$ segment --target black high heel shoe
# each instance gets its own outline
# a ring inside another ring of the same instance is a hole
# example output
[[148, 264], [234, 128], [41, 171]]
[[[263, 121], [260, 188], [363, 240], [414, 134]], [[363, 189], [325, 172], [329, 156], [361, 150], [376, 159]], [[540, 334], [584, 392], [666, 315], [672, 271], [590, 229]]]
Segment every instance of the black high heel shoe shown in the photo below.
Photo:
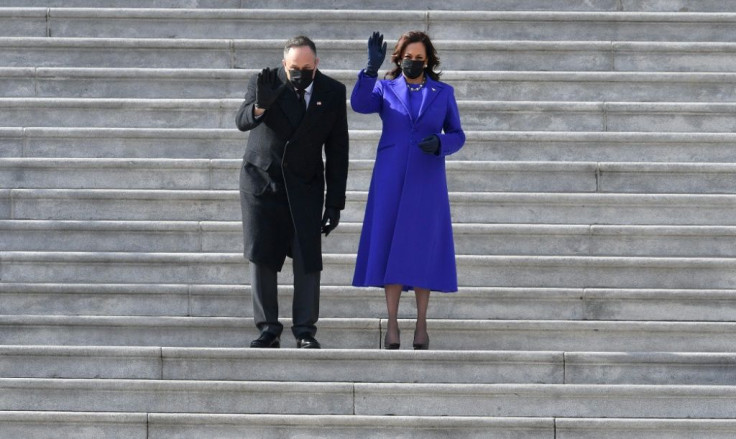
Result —
[[[400, 342], [394, 343], [387, 343], [386, 341], [388, 337], [388, 333], [387, 333], [384, 339], [384, 349], [389, 350], [396, 350], [400, 349]], [[400, 339], [400, 330], [398, 333], [399, 341]]]
[[[428, 335], [425, 343], [416, 343], [416, 341], [413, 342], [413, 349], [416, 350], [428, 350], [430, 341]], [[416, 340], [416, 334], [415, 332], [414, 340]]]

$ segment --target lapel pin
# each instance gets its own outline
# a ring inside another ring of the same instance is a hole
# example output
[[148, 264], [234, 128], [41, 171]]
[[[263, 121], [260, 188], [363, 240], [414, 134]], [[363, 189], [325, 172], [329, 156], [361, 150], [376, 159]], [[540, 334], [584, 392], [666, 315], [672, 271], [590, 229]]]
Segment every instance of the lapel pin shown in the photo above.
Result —
[[436, 90], [436, 88], [433, 87], [432, 90], [434, 93]]
[[316, 104], [317, 106], [321, 106], [322, 104], [322, 102], [321, 101], [317, 101]]

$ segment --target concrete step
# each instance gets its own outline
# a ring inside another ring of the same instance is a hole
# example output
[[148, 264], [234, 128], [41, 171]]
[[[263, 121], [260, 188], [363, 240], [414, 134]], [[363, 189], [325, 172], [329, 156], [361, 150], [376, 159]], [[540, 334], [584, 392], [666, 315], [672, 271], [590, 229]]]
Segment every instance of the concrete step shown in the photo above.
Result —
[[694, 434], [703, 439], [730, 439], [736, 431], [736, 422], [732, 420], [690, 419], [567, 418], [451, 417], [326, 415], [245, 415], [71, 412], [6, 411], [0, 413], [1, 437], [10, 439], [32, 434], [36, 437], [72, 436], [82, 439], [96, 439], [101, 434], [128, 439], [196, 439], [215, 433], [222, 439], [238, 439], [244, 437], [273, 437], [287, 428], [291, 434], [330, 439], [357, 436], [372, 439], [400, 438], [413, 439], [467, 438], [472, 439], [577, 439], [595, 437], [605, 439], [632, 437], [647, 439], [689, 439]]
[[[736, 322], [580, 321], [550, 320], [458, 320], [430, 319], [428, 324], [432, 351], [500, 350], [505, 351], [661, 352], [733, 352], [735, 345]], [[59, 346], [151, 346], [229, 348], [247, 348], [258, 332], [251, 318], [123, 316], [48, 316], [13, 315], [0, 317], [0, 344], [28, 346], [44, 345]], [[383, 339], [383, 329], [388, 321], [374, 317], [365, 319], [351, 318], [324, 318], [319, 320], [317, 337], [325, 349], [380, 349]], [[415, 323], [413, 319], [399, 319], [402, 336], [402, 350], [411, 350]], [[291, 319], [282, 318], [285, 328], [282, 338], [282, 349], [295, 349], [296, 343], [290, 332]]]
[[219, 439], [231, 439], [247, 437], [277, 437], [286, 430], [291, 435], [332, 439], [358, 436], [371, 439], [402, 438], [440, 439], [453, 438], [484, 439], [551, 439], [554, 432], [554, 420], [549, 418], [447, 417], [413, 417], [334, 415], [286, 415], [264, 414], [253, 415], [191, 414], [60, 412], [0, 412], [0, 439], [23, 437], [73, 437], [83, 439], [98, 439], [102, 433], [112, 437], [130, 439], [173, 439], [200, 438], [214, 434]]
[[[520, 161], [664, 162], [734, 163], [731, 146], [736, 140], [736, 133], [684, 133], [654, 132], [650, 133], [604, 132], [521, 132], [466, 131], [466, 145], [449, 160]], [[146, 158], [235, 159], [242, 156], [248, 135], [231, 128], [222, 129], [68, 128], [0, 128], [0, 157], [7, 158]], [[350, 155], [353, 160], [373, 159], [380, 135], [378, 130], [350, 130]]]
[[[450, 197], [453, 219], [455, 223], [504, 224], [579, 224], [623, 225], [736, 225], [731, 211], [736, 200], [734, 195], [552, 193], [477, 193], [451, 192]], [[0, 219], [25, 220], [70, 220], [219, 221], [239, 221], [242, 217], [238, 190], [100, 190], [86, 189], [0, 189]], [[341, 218], [342, 222], [362, 222], [368, 193], [348, 191], [346, 206]]]
[[735, 391], [733, 386], [619, 386], [561, 385], [506, 385], [438, 384], [434, 385], [416, 384], [355, 384], [355, 413], [363, 415], [391, 414], [396, 415], [417, 414], [479, 416], [493, 412], [495, 416], [548, 416], [583, 417], [675, 418], [702, 417], [731, 419], [733, 415], [729, 405]]
[[10, 411], [0, 411], [0, 439], [23, 438], [35, 438], [72, 437], [83, 439], [92, 439], [102, 437], [112, 437], [124, 439], [148, 439], [147, 431], [148, 417], [146, 413], [106, 413], [82, 412]]
[[[736, 276], [733, 272], [736, 258], [656, 258], [634, 257], [546, 256], [480, 256], [458, 255], [457, 260], [459, 285], [463, 287], [498, 287], [651, 289], [731, 289], [736, 288]], [[149, 253], [47, 252], [1, 252], [0, 257], [4, 283], [125, 283], [133, 281], [137, 283], [169, 284], [173, 283], [230, 285], [249, 283], [249, 276], [246, 261], [240, 253]], [[326, 285], [343, 286], [350, 285], [353, 278], [355, 255], [324, 254], [323, 258], [325, 269], [322, 274], [322, 283]], [[288, 260], [283, 272], [284, 284], [292, 283], [291, 268]]]
[[[505, 11], [600, 11], [687, 12], [736, 12], [736, 6], [716, 0], [554, 0], [542, 1], [536, 0], [463, 0], [451, 3], [435, 0], [427, 0], [421, 5], [429, 10], [456, 10], [465, 11], [472, 10]], [[376, 10], [395, 9], [405, 9], [398, 5], [377, 0], [360, 1], [350, 0], [250, 0], [246, 2], [239, 0], [155, 0], [151, 1], [133, 0], [1, 0], [0, 7], [47, 7], [144, 8], [157, 8], [248, 9], [352, 9], [356, 8]]]
[[[456, 253], [464, 255], [639, 256], [692, 257], [736, 257], [736, 226], [655, 226], [493, 224], [466, 224], [458, 223], [453, 226]], [[201, 221], [106, 221], [0, 220], [0, 238], [6, 251], [138, 252], [242, 252], [242, 225], [239, 221], [221, 222]], [[324, 239], [322, 252], [340, 254], [353, 254], [357, 250], [361, 227], [360, 223], [343, 222], [333, 233], [336, 239]]]
[[733, 25], [736, 15], [732, 13], [600, 12], [527, 12], [403, 10], [399, 11], [325, 10], [297, 10], [257, 9], [249, 10], [181, 9], [5, 8], [0, 12], [0, 21], [15, 25], [5, 36], [196, 38], [288, 38], [296, 34], [307, 34], [316, 38], [353, 38], [357, 35], [369, 35], [372, 30], [379, 29], [390, 38], [396, 38], [407, 29], [429, 30], [437, 39], [489, 39], [516, 40], [521, 38], [541, 40], [733, 41]]
[[[0, 407], [8, 411], [38, 410], [49, 411], [89, 411], [169, 413], [250, 414], [260, 413], [424, 416], [509, 416], [578, 417], [683, 418], [695, 416], [703, 418], [728, 419], [732, 417], [730, 403], [736, 397], [732, 386], [551, 385], [543, 384], [421, 384], [222, 382], [127, 380], [61, 380], [0, 378], [3, 396]], [[293, 404], [293, 397], [304, 397], [307, 392], [309, 404]]]
[[[458, 101], [464, 129], [470, 130], [537, 131], [608, 131], [629, 132], [633, 131], [656, 132], [731, 132], [736, 129], [736, 103], [694, 103], [674, 102], [652, 103], [630, 102], [590, 102]], [[138, 99], [30, 98], [0, 98], [0, 109], [6, 116], [5, 123], [11, 127], [35, 126], [56, 127], [169, 128], [234, 128], [234, 114], [242, 102], [237, 99]], [[380, 119], [375, 115], [358, 114], [348, 110], [348, 122], [352, 129], [371, 130], [380, 129]]]
[[[219, 381], [299, 381], [308, 375], [311, 382], [398, 382], [487, 383], [537, 383], [562, 384], [564, 380], [564, 361], [562, 352], [423, 352], [418, 354], [412, 351], [398, 352], [353, 349], [312, 351], [305, 353], [298, 349], [233, 349], [145, 347], [141, 348], [108, 347], [1, 346], [0, 375], [4, 378], [86, 378]], [[454, 367], [454, 374], [446, 374], [448, 367]]]
[[[578, 320], [613, 320], [732, 321], [736, 304], [736, 294], [733, 290], [625, 289], [485, 287], [462, 287], [456, 295], [435, 294], [432, 299], [431, 313], [434, 318], [449, 319], [553, 320], [557, 319]], [[158, 284], [0, 283], [0, 314], [134, 316], [252, 317], [251, 291], [249, 285], [184, 284]], [[346, 287], [323, 285], [321, 289], [321, 316], [335, 318], [345, 317], [370, 318], [386, 314], [383, 289]], [[401, 302], [399, 313], [401, 318], [410, 318], [416, 315], [413, 299], [409, 293], [409, 298]], [[290, 304], [294, 293], [291, 285], [284, 283], [279, 289], [280, 301]]]
[[[322, 415], [331, 414], [354, 414], [348, 409], [353, 403], [353, 385], [348, 383], [331, 383], [219, 382], [144, 380], [101, 380], [17, 379], [0, 379], [0, 387], [3, 397], [0, 403], [1, 410], [18, 411], [30, 410], [49, 411], [81, 411], [130, 412], [238, 414], [251, 413], [308, 414]], [[299, 398], [309, 403], [293, 404], [294, 398]]]
[[307, 374], [312, 382], [427, 383], [470, 383], [483, 384], [512, 383], [561, 384], [732, 385], [735, 374], [736, 355], [727, 353], [678, 353], [656, 352], [637, 353], [510, 351], [435, 351], [425, 352], [346, 349], [340, 350], [305, 351], [296, 349], [256, 350], [252, 349], [216, 348], [33, 346], [1, 346], [0, 375], [4, 378], [121, 379], [224, 381], [297, 381]]
[[[520, 71], [568, 71], [587, 72], [591, 71], [676, 72], [736, 72], [736, 43], [601, 41], [546, 41], [532, 40], [525, 36], [525, 40], [508, 41], [472, 39], [433, 39], [444, 65], [455, 70]], [[259, 69], [266, 65], [279, 65], [284, 39], [255, 39], [115, 38], [0, 37], [0, 65], [10, 67], [182, 68]], [[356, 71], [365, 65], [365, 39], [351, 35], [346, 39], [315, 38], [323, 68]], [[480, 51], [484, 56], [473, 56]]]
[[[733, 321], [736, 310], [736, 290], [675, 289], [632, 289], [485, 287], [461, 287], [457, 294], [433, 294], [431, 302], [431, 316], [438, 319], [565, 320], [706, 321]], [[180, 284], [20, 283], [0, 283], [0, 314], [120, 316], [237, 317], [253, 317], [250, 285]], [[320, 313], [323, 318], [374, 318], [387, 313], [383, 289], [322, 285]], [[402, 319], [417, 316], [413, 297], [409, 294], [401, 303], [398, 314]], [[280, 302], [287, 304], [293, 300], [293, 287], [283, 281], [279, 291]]]
[[[466, 192], [567, 192], [632, 193], [736, 194], [736, 164], [561, 162], [535, 162], [459, 161], [450, 156], [446, 166], [449, 191]], [[241, 159], [198, 159], [86, 159], [0, 158], [0, 186], [10, 189], [20, 188], [141, 189], [224, 190], [237, 188]], [[370, 184], [374, 164], [372, 160], [350, 160], [347, 186], [348, 190], [367, 190]]]
[[[443, 72], [442, 80], [452, 85], [457, 99], [501, 101], [574, 101], [695, 102], [699, 101], [732, 102], [736, 100], [736, 73], [574, 72], [533, 72], [463, 71], [451, 70]], [[244, 95], [246, 82], [259, 70], [251, 69], [204, 69], [58, 68], [0, 67], [0, 93], [6, 97], [105, 98], [226, 98], [239, 99]], [[357, 79], [356, 68], [344, 70], [330, 70], [327, 63], [325, 73], [342, 82], [351, 90]]]

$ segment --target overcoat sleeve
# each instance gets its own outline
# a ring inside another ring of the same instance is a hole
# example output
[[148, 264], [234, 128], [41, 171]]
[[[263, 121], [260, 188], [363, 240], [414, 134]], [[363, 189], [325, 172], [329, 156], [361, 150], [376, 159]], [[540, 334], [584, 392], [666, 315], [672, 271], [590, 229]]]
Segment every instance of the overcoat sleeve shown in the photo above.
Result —
[[438, 135], [440, 142], [440, 147], [439, 156], [446, 156], [454, 153], [461, 149], [466, 139], [464, 132], [461, 125], [458, 107], [454, 96], [454, 92], [451, 88], [451, 92], [447, 102], [447, 111], [443, 125], [443, 133]]
[[241, 105], [236, 115], [236, 126], [241, 131], [248, 131], [256, 127], [262, 122], [263, 118], [255, 118], [254, 114], [253, 114], [256, 98], [257, 75], [253, 75], [249, 81], [244, 101]]
[[325, 206], [336, 208], [342, 210], [345, 206], [345, 199], [346, 185], [349, 163], [349, 140], [346, 105], [346, 89], [343, 84], [339, 84], [339, 92], [336, 100], [336, 106], [335, 110], [337, 115], [336, 121], [327, 137], [324, 145], [325, 153], [325, 173], [326, 187]]
[[380, 81], [377, 82], [377, 77], [368, 77], [362, 69], [358, 74], [358, 79], [353, 89], [351, 97], [351, 108], [358, 113], [365, 114], [380, 112], [383, 101], [383, 92]]

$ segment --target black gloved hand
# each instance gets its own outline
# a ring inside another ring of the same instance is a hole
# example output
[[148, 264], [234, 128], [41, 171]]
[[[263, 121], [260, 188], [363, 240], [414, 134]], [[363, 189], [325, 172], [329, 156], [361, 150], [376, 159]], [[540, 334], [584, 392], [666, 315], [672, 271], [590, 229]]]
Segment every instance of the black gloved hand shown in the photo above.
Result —
[[257, 78], [256, 99], [256, 106], [261, 109], [268, 109], [276, 100], [287, 84], [282, 84], [277, 87], [278, 79], [278, 71], [266, 68], [259, 73]]
[[383, 42], [383, 35], [375, 31], [368, 41], [368, 62], [365, 70], [365, 74], [370, 77], [378, 77], [378, 71], [383, 63], [386, 55], [387, 43]]
[[326, 207], [324, 213], [321, 225], [322, 227], [321, 232], [328, 236], [330, 232], [338, 226], [340, 218], [340, 210], [332, 207]]
[[423, 139], [418, 145], [425, 153], [430, 154], [436, 155], [438, 153], [440, 146], [440, 141], [438, 136], [433, 134]]

